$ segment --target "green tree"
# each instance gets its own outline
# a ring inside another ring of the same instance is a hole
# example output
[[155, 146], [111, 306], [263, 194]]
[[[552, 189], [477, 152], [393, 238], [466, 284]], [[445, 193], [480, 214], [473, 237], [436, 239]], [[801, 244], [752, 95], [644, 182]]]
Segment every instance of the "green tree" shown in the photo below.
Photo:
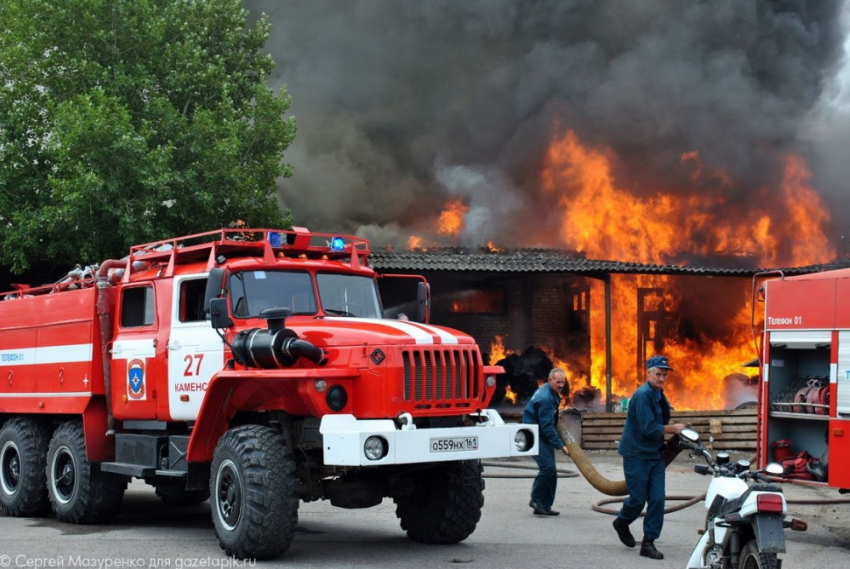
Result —
[[269, 36], [269, 23], [261, 18], [252, 28], [239, 0], [0, 0], [0, 262], [20, 273], [34, 260], [90, 263], [126, 254], [130, 245], [214, 229], [241, 218], [253, 226], [291, 227], [289, 212], [282, 212], [275, 198], [276, 178], [292, 174], [282, 155], [295, 136], [295, 119], [284, 117], [291, 100], [284, 90], [275, 94], [265, 84], [274, 62], [260, 52]]

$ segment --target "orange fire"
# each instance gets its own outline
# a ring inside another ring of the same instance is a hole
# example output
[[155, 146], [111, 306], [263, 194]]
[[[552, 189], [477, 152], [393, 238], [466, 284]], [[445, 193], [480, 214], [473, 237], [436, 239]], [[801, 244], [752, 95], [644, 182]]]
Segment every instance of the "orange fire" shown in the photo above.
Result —
[[490, 356], [489, 360], [492, 366], [493, 365], [500, 361], [513, 352], [510, 350], [506, 350], [503, 343], [503, 337], [499, 335], [496, 335], [490, 347]]
[[[811, 176], [802, 157], [786, 156], [779, 190], [761, 189], [748, 199], [736, 195], [737, 185], [724, 170], [705, 168], [698, 152], [683, 153], [679, 165], [686, 168], [695, 187], [712, 188], [710, 192], [679, 191], [638, 196], [618, 184], [613, 175], [616, 157], [609, 148], [585, 146], [571, 130], [550, 144], [541, 177], [543, 189], [558, 200], [562, 222], [557, 246], [584, 252], [589, 258], [659, 264], [687, 264], [682, 255], [746, 257], [759, 267], [796, 266], [826, 262], [836, 257], [822, 229], [830, 217], [810, 182]], [[724, 319], [726, 332], [715, 339], [702, 337], [681, 338], [665, 334], [663, 315], [676, 315], [695, 278], [657, 275], [613, 275], [611, 280], [612, 368], [612, 395], [628, 396], [646, 379], [643, 370], [637, 370], [638, 350], [649, 358], [657, 349], [669, 357], [675, 370], [664, 389], [676, 409], [709, 409], [729, 406], [725, 382], [731, 377], [745, 378], [758, 372], [739, 367], [756, 356], [750, 331], [749, 282], [716, 280], [718, 286], [697, 301], [717, 306], [711, 317]], [[591, 279], [589, 378], [581, 373], [568, 355], [549, 354], [554, 363], [567, 371], [573, 391], [587, 384], [606, 392], [604, 284]], [[638, 330], [638, 313], [660, 315], [658, 319], [644, 318], [646, 329]], [[663, 293], [644, 295], [639, 308], [637, 289], [659, 289]]]
[[414, 249], [422, 247], [422, 238], [418, 236], [411, 235], [408, 239], [407, 244], [408, 249]]
[[438, 233], [442, 234], [455, 236], [459, 234], [464, 225], [464, 218], [470, 207], [464, 204], [461, 199], [452, 199], [447, 203], [445, 208], [440, 215], [438, 221]]
[[[835, 252], [829, 246], [822, 229], [828, 215], [819, 197], [809, 184], [810, 174], [802, 158], [793, 155], [786, 158], [780, 195], [771, 195], [767, 188], [742, 203], [731, 203], [727, 196], [735, 197], [735, 185], [724, 172], [705, 172], [698, 153], [690, 152], [682, 156], [681, 165], [691, 167], [691, 178], [717, 190], [703, 196], [681, 190], [677, 195], [658, 193], [643, 198], [617, 186], [612, 167], [615, 157], [609, 149], [584, 147], [574, 132], [570, 131], [550, 145], [542, 177], [543, 188], [556, 196], [563, 210], [560, 244], [587, 254], [589, 258], [663, 264], [680, 253], [707, 255], [756, 255], [762, 266], [801, 265], [834, 259]], [[787, 253], [782, 251], [782, 240], [792, 236], [794, 242]]]
[[517, 402], [518, 394], [514, 393], [511, 389], [509, 384], [506, 387], [505, 398], [509, 400], [510, 400], [511, 404], [516, 404]]

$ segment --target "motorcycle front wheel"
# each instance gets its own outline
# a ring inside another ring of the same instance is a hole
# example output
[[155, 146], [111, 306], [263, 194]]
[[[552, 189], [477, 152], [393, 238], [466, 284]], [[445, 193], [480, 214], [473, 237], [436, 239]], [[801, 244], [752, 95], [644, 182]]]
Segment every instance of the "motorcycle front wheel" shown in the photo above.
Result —
[[741, 553], [739, 567], [739, 569], [778, 569], [778, 562], [776, 553], [770, 553], [760, 552], [756, 540], [749, 540], [746, 544]]

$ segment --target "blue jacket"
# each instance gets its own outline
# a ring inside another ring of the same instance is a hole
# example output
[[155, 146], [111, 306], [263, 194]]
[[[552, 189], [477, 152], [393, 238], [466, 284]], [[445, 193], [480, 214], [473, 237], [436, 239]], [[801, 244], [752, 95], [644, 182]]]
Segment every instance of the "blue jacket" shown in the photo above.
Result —
[[671, 407], [662, 390], [658, 392], [646, 381], [636, 391], [629, 401], [626, 421], [619, 446], [618, 453], [625, 457], [639, 459], [658, 459], [663, 457], [664, 427], [669, 423]]
[[523, 415], [523, 423], [530, 424], [537, 424], [539, 428], [540, 445], [560, 449], [565, 444], [558, 434], [555, 426], [557, 421], [561, 398], [559, 394], [552, 390], [547, 382], [538, 389], [525, 407]]

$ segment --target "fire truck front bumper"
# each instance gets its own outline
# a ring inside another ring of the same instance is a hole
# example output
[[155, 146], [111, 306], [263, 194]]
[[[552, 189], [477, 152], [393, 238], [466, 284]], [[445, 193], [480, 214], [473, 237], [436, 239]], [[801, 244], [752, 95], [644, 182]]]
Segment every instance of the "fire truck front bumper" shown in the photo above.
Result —
[[352, 415], [328, 415], [322, 418], [320, 429], [323, 441], [325, 465], [352, 466], [376, 466], [510, 457], [535, 456], [538, 452], [538, 429], [536, 425], [506, 423], [495, 410], [487, 409], [472, 417], [478, 421], [472, 426], [445, 428], [416, 428], [409, 415], [397, 421], [391, 419], [359, 420]]

